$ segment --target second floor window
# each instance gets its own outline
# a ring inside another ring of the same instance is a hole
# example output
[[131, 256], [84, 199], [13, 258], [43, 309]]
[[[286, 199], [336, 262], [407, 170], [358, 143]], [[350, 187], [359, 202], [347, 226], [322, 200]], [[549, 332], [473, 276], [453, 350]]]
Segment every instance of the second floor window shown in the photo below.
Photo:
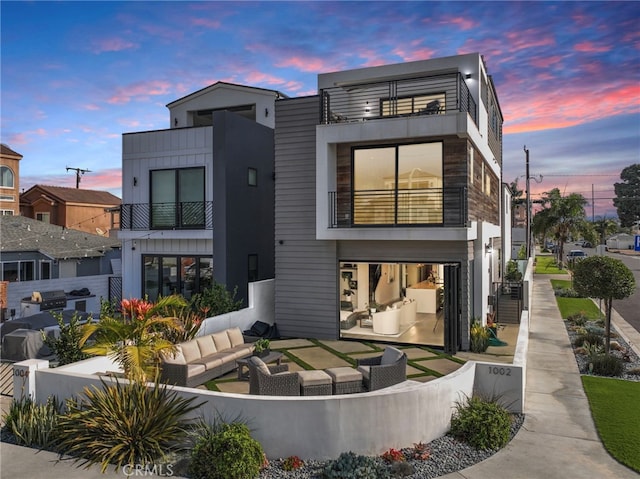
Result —
[[205, 221], [205, 167], [192, 168], [159, 170], [151, 170], [150, 177], [151, 229], [192, 229], [204, 227]]
[[13, 172], [9, 167], [5, 166], [0, 166], [0, 187], [10, 188], [14, 188], [14, 176]]
[[425, 143], [354, 149], [353, 156], [353, 212], [354, 224], [435, 224], [443, 222], [442, 169], [443, 155], [441, 142]]

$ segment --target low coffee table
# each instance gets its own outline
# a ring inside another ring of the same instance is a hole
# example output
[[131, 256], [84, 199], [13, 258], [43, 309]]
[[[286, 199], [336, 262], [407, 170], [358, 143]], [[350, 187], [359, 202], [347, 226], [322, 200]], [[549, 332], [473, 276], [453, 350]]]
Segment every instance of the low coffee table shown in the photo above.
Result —
[[[247, 364], [251, 356], [236, 360], [237, 368], [237, 376], [239, 380], [249, 380], [249, 372]], [[275, 363], [280, 366], [283, 354], [282, 352], [274, 351], [270, 351], [268, 355], [260, 357], [263, 362], [267, 364], [276, 362]]]

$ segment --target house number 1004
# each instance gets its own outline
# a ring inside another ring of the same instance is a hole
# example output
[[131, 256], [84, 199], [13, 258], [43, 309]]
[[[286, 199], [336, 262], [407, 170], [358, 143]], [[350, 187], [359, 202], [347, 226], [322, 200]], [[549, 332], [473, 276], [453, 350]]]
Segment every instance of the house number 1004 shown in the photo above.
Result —
[[493, 375], [511, 376], [511, 369], [507, 367], [507, 368], [503, 367], [499, 367], [493, 366], [495, 367], [489, 367], [489, 373]]

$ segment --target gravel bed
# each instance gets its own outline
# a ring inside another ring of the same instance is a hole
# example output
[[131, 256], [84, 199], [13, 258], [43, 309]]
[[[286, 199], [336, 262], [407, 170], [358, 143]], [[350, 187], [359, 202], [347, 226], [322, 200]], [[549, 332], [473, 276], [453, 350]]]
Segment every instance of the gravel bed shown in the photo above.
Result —
[[[429, 443], [430, 458], [426, 460], [407, 460], [413, 469], [413, 473], [403, 477], [407, 479], [426, 479], [435, 478], [464, 469], [484, 460], [496, 453], [500, 449], [494, 450], [479, 451], [464, 443], [459, 441], [448, 434]], [[323, 469], [329, 461], [305, 461], [304, 466], [294, 471], [283, 471], [282, 466], [282, 460], [272, 460], [267, 468], [262, 470], [259, 479], [300, 479], [321, 478]], [[524, 421], [524, 414], [512, 414], [512, 420], [510, 440], [515, 436]], [[410, 456], [412, 449], [402, 449], [406, 457]], [[381, 458], [375, 458], [381, 464], [385, 464]]]
[[[625, 355], [629, 359], [624, 361], [624, 370], [622, 375], [617, 378], [621, 379], [635, 381], [640, 381], [640, 359], [636, 353], [616, 331], [613, 325], [611, 327], [611, 344], [617, 343], [620, 347], [620, 350], [611, 348], [610, 354], [621, 358]], [[575, 357], [580, 373], [584, 375], [590, 375], [588, 356], [579, 352], [579, 348], [573, 347]], [[579, 333], [575, 331], [571, 323], [564, 321], [572, 346]], [[603, 328], [597, 325], [596, 321], [588, 321], [584, 327], [594, 330], [603, 332]]]

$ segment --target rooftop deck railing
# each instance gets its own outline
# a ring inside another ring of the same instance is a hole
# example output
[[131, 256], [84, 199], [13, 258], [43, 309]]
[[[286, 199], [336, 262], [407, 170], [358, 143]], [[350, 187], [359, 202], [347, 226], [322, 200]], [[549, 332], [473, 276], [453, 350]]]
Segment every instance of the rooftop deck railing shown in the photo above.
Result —
[[370, 120], [393, 117], [429, 115], [444, 115], [450, 113], [467, 112], [477, 125], [477, 105], [460, 73], [453, 73], [425, 76], [381, 82], [350, 84], [321, 90], [320, 120], [321, 124], [326, 124]]

